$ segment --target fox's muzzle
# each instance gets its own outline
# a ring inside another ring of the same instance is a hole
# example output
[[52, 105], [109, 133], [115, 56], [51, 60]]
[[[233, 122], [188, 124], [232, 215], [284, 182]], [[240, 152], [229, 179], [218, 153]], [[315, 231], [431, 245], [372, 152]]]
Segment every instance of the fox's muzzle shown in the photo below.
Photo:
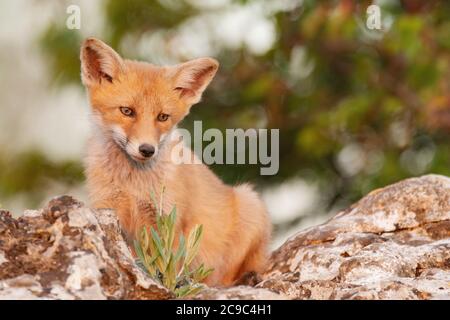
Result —
[[155, 152], [155, 147], [149, 144], [141, 144], [138, 149], [140, 154], [145, 158], [149, 158], [153, 156]]

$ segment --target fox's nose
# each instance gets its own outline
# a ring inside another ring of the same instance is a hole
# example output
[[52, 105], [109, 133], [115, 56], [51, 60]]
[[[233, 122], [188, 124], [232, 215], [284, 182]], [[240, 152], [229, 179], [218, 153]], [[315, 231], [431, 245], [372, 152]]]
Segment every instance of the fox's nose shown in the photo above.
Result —
[[155, 152], [155, 147], [149, 144], [143, 144], [139, 146], [139, 151], [142, 156], [146, 158], [150, 158]]

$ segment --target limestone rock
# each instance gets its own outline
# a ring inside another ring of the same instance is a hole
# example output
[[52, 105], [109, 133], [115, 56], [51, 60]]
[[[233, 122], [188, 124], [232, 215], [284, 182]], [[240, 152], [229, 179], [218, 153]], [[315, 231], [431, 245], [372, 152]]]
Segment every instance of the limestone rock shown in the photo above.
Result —
[[450, 298], [450, 179], [442, 176], [431, 175], [405, 180], [390, 186], [374, 191], [346, 210], [341, 212], [324, 224], [299, 232], [273, 253], [270, 260], [270, 265], [258, 287], [266, 288], [286, 295], [293, 299], [435, 299]]
[[209, 288], [205, 289], [194, 297], [191, 299], [200, 300], [283, 300], [290, 299], [283, 294], [279, 294], [264, 288], [255, 288], [248, 286], [244, 286], [242, 285], [229, 288], [220, 288], [222, 289]]
[[146, 276], [135, 264], [130, 252], [121, 235], [118, 222], [113, 211], [107, 210], [96, 211], [89, 209], [70, 197], [66, 196], [52, 200], [42, 211], [28, 211], [16, 221], [8, 212], [0, 211], [0, 299], [165, 299], [173, 296], [169, 292]]

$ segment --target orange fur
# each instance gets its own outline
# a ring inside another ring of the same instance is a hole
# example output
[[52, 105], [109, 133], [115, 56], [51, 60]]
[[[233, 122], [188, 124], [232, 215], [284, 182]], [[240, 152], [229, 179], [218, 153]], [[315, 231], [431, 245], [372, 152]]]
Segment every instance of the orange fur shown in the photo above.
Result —
[[[159, 198], [162, 185], [166, 187], [164, 195], [164, 209], [167, 213], [174, 204], [177, 208], [176, 231], [186, 234], [197, 224], [203, 224], [204, 232], [196, 263], [202, 263], [215, 269], [205, 282], [210, 285], [230, 285], [243, 274], [250, 271], [260, 271], [264, 267], [271, 226], [264, 205], [249, 185], [233, 187], [227, 186], [203, 164], [172, 164], [169, 154], [173, 143], [165, 141], [164, 137], [184, 118], [193, 104], [199, 102], [202, 93], [214, 76], [219, 64], [211, 58], [198, 59], [182, 64], [169, 67], [159, 67], [147, 63], [124, 60], [113, 50], [101, 41], [90, 38], [85, 41], [81, 50], [82, 79], [87, 89], [92, 109], [95, 130], [89, 142], [86, 164], [87, 184], [93, 207], [115, 209], [121, 224], [129, 238], [133, 238], [138, 230], [154, 223], [154, 209], [151, 204], [151, 191]], [[140, 157], [137, 145], [147, 143], [156, 146], [155, 154], [149, 161]], [[134, 117], [126, 117], [119, 109], [125, 106], [133, 109]], [[163, 123], [157, 119], [160, 113], [169, 114], [169, 119]]]

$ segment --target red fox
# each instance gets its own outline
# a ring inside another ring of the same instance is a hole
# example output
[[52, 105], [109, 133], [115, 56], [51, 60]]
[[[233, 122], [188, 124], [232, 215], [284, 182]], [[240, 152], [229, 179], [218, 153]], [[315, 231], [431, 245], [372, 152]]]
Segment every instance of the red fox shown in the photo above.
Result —
[[226, 286], [232, 284], [247, 272], [260, 272], [264, 268], [271, 229], [271, 225], [264, 205], [252, 188], [246, 184], [233, 187], [226, 185], [204, 164], [175, 164], [170, 157], [171, 144], [167, 137], [181, 120], [188, 114], [191, 106], [199, 102], [203, 92], [218, 71], [218, 62], [211, 58], [200, 58], [173, 66], [162, 67], [143, 62], [122, 59], [113, 49], [98, 39], [90, 38], [84, 41], [81, 50], [81, 77], [87, 91], [92, 110], [93, 133], [88, 143], [88, 152], [85, 160], [87, 183], [90, 201], [94, 208], [114, 208], [122, 227], [129, 239], [133, 239], [138, 231], [155, 223], [154, 208], [151, 201], [152, 191], [158, 198], [164, 185], [164, 211], [168, 212], [175, 204], [177, 209], [176, 232], [187, 235], [194, 225], [203, 224], [203, 236], [196, 262], [215, 270], [204, 282], [213, 286]]

